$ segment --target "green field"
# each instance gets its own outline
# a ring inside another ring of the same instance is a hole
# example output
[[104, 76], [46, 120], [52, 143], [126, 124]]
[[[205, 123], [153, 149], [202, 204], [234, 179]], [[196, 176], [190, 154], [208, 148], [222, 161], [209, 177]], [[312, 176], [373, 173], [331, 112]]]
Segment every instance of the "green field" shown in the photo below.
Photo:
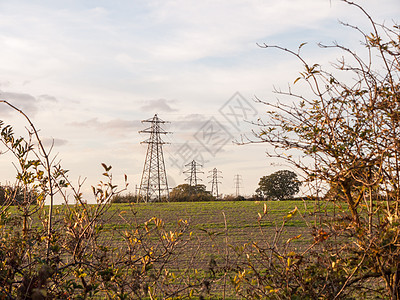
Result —
[[[123, 227], [128, 225], [121, 220], [121, 211], [123, 216], [127, 221], [134, 218], [140, 223], [144, 222], [154, 217], [162, 219], [167, 227], [173, 228], [179, 220], [184, 220], [188, 221], [190, 230], [194, 233], [208, 235], [213, 234], [227, 234], [230, 240], [235, 243], [243, 243], [260, 239], [270, 235], [275, 232], [275, 226], [281, 226], [284, 217], [297, 206], [299, 214], [287, 222], [286, 225], [288, 231], [302, 232], [308, 228], [307, 223], [314, 222], [313, 213], [314, 203], [299, 201], [266, 202], [242, 201], [240, 202], [189, 202], [122, 204], [113, 204], [109, 210], [105, 218], [110, 220], [105, 226], [110, 227]], [[264, 206], [266, 203], [268, 214], [259, 222], [259, 214], [263, 215]]]
[[[188, 245], [188, 249], [199, 247], [198, 256], [196, 267], [201, 268], [208, 264], [210, 257], [217, 258], [221, 255], [225, 255], [227, 248], [232, 249], [247, 243], [257, 243], [264, 244], [272, 241], [275, 235], [285, 220], [285, 224], [280, 241], [285, 242], [291, 237], [302, 235], [292, 243], [297, 247], [301, 248], [309, 243], [312, 238], [310, 228], [319, 224], [318, 214], [314, 212], [315, 203], [300, 201], [271, 201], [267, 202], [253, 201], [242, 201], [238, 202], [197, 202], [120, 204], [113, 204], [104, 217], [108, 222], [103, 226], [120, 230], [129, 227], [129, 220], [134, 220], [135, 224], [141, 224], [154, 217], [161, 219], [169, 231], [177, 227], [179, 220], [186, 220], [189, 225], [186, 234], [192, 234], [191, 241]], [[299, 212], [288, 220], [286, 216], [297, 207]], [[188, 250], [183, 257], [187, 257], [191, 255]], [[268, 213], [264, 216], [264, 204]], [[333, 209], [330, 205], [328, 212]]]
[[[63, 252], [54, 252], [58, 265], [70, 268], [64, 272], [66, 286], [71, 281], [73, 293], [82, 295], [81, 276], [88, 276], [88, 283], [91, 279], [102, 282], [101, 291], [95, 295], [100, 299], [107, 298], [111, 287], [118, 291], [125, 291], [129, 296], [135, 288], [123, 286], [127, 283], [134, 284], [136, 279], [143, 293], [144, 299], [151, 299], [144, 296], [150, 291], [147, 285], [153, 286], [161, 298], [165, 295], [174, 295], [175, 291], [192, 299], [191, 292], [203, 299], [239, 299], [232, 283], [239, 269], [245, 268], [248, 256], [255, 254], [254, 259], [261, 259], [253, 265], [262, 271], [265, 257], [256, 253], [257, 249], [263, 249], [267, 252], [275, 247], [288, 251], [301, 252], [313, 242], [312, 228], [321, 228], [319, 216], [333, 213], [333, 203], [326, 203], [316, 213], [314, 201], [277, 201], [271, 202], [253, 201], [187, 202], [116, 204], [95, 205], [56, 206], [54, 212], [55, 246], [61, 245]], [[37, 260], [40, 267], [44, 252], [37, 247], [43, 247], [47, 206], [42, 213], [34, 215], [32, 219], [32, 239], [38, 239], [28, 247], [36, 250]], [[9, 214], [18, 221], [22, 211], [16, 207], [12, 207]], [[82, 253], [77, 264], [71, 261], [76, 249], [81, 249]], [[4, 227], [4, 235], [14, 230], [12, 221], [9, 228]], [[104, 279], [108, 272], [117, 276], [113, 279]], [[99, 214], [95, 211], [103, 207], [105, 212]], [[150, 264], [145, 263], [146, 259], [152, 260]], [[175, 236], [170, 241], [169, 236]]]
[[[311, 228], [318, 225], [318, 214], [314, 213], [315, 203], [310, 201], [280, 201], [266, 202], [242, 201], [240, 202], [199, 202], [119, 204], [113, 204], [108, 211], [104, 218], [108, 220], [104, 226], [110, 230], [115, 229], [119, 230], [129, 229], [129, 220], [134, 220], [135, 224], [141, 224], [154, 217], [162, 219], [168, 231], [177, 227], [179, 220], [187, 220], [189, 225], [188, 229], [182, 239], [187, 241], [183, 248], [179, 249], [174, 257], [165, 267], [178, 273], [197, 270], [201, 273], [200, 277], [210, 276], [211, 266], [220, 272], [228, 262], [234, 262], [237, 258], [236, 251], [245, 244], [256, 243], [262, 247], [266, 247], [273, 242], [275, 236], [285, 220], [285, 223], [279, 243], [284, 243], [290, 238], [301, 235], [302, 236], [292, 242], [291, 246], [295, 251], [303, 249], [309, 245], [312, 240]], [[221, 295], [222, 283], [215, 280], [211, 294], [216, 295]], [[297, 207], [299, 212], [291, 218], [287, 218], [289, 213]], [[268, 213], [264, 216], [264, 208], [265, 204]], [[330, 205], [327, 210], [332, 211], [334, 205]], [[234, 291], [230, 290], [228, 294], [234, 296]]]
[[[297, 243], [309, 242], [310, 236], [310, 227], [316, 226], [319, 221], [318, 216], [314, 211], [315, 203], [310, 201], [271, 201], [267, 202], [257, 201], [232, 201], [230, 202], [181, 202], [157, 203], [113, 204], [104, 217], [107, 221], [105, 227], [122, 229], [129, 227], [129, 220], [134, 220], [138, 223], [142, 223], [153, 217], [161, 219], [165, 224], [166, 228], [171, 229], [175, 228], [179, 220], [186, 220], [189, 224], [189, 230], [195, 237], [204, 240], [214, 238], [214, 247], [226, 244], [226, 238], [231, 246], [252, 242], [261, 242], [273, 237], [277, 228], [280, 228], [288, 213], [297, 207], [299, 212], [287, 221], [286, 219], [284, 234], [288, 238], [302, 234], [303, 238], [298, 240]], [[327, 209], [328, 213], [333, 210], [331, 204]], [[268, 213], [264, 216], [264, 208], [265, 204]]]

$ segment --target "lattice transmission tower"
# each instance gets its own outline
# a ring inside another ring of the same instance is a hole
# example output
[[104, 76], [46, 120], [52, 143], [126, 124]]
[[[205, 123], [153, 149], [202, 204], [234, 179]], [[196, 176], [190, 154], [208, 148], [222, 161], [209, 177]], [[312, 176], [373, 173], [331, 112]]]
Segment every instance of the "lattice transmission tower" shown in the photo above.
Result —
[[212, 174], [207, 177], [212, 179], [209, 183], [213, 184], [212, 185], [211, 190], [212, 197], [213, 195], [217, 200], [219, 196], [218, 188], [218, 184], [222, 183], [218, 180], [223, 177], [220, 175], [221, 171], [218, 171], [217, 168], [212, 169], [214, 170], [209, 171], [210, 174], [212, 171]]
[[198, 185], [198, 181], [200, 181], [203, 179], [198, 178], [197, 174], [201, 173], [205, 173], [197, 169], [200, 167], [204, 167], [202, 165], [198, 163], [194, 160], [193, 159], [190, 163], [185, 165], [185, 167], [189, 167], [190, 165], [190, 169], [187, 170], [182, 173], [189, 174], [191, 174], [185, 180], [189, 182], [189, 184], [191, 187], [195, 187]]
[[234, 184], [236, 191], [236, 196], [237, 198], [240, 194], [240, 190], [242, 181], [242, 179], [241, 175], [238, 174], [234, 176]]
[[156, 113], [153, 118], [147, 120], [143, 120], [142, 123], [151, 123], [150, 127], [138, 133], [150, 133], [150, 138], [142, 142], [148, 144], [146, 156], [140, 185], [138, 198], [140, 201], [149, 202], [169, 201], [169, 192], [166, 172], [162, 147], [165, 143], [161, 138], [161, 134], [165, 134], [169, 133], [162, 129], [161, 125], [169, 122], [161, 120]]

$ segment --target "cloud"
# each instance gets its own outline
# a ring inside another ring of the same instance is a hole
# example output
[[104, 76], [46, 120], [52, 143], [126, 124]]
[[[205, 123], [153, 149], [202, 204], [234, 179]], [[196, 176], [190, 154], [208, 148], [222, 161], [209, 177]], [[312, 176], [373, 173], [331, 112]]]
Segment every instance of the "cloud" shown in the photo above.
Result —
[[73, 122], [67, 125], [77, 127], [93, 128], [97, 130], [105, 131], [109, 131], [115, 133], [121, 134], [125, 130], [129, 129], [130, 131], [134, 130], [136, 131], [140, 129], [141, 125], [139, 120], [129, 120], [115, 119], [107, 121], [99, 121], [97, 117], [86, 121], [80, 122]]
[[158, 29], [164, 35], [158, 37], [162, 42], [156, 47], [151, 47], [149, 50], [155, 60], [160, 61], [193, 61], [209, 57], [224, 58], [231, 55], [235, 57], [244, 50], [258, 42], [267, 35], [275, 35], [298, 28], [300, 24], [304, 27], [313, 25], [328, 15], [331, 10], [328, 2], [317, 3], [313, 0], [299, 1], [224, 1], [212, 2], [206, 1], [188, 2], [178, 1], [157, 3], [153, 8], [151, 17]]
[[56, 98], [56, 97], [45, 94], [38, 96], [38, 100], [41, 101], [55, 102], [59, 102], [58, 101]]
[[6, 87], [10, 86], [10, 82], [8, 81], [0, 81], [0, 87]]
[[155, 100], [150, 100], [145, 102], [147, 103], [140, 108], [142, 111], [146, 111], [146, 112], [151, 111], [158, 112], [156, 111], [171, 112], [178, 111], [178, 109], [173, 108], [167, 103], [170, 102], [174, 102], [174, 101], [163, 99], [159, 99]]
[[[33, 96], [29, 94], [23, 93], [4, 92], [0, 90], [0, 99], [8, 101], [11, 104], [21, 110], [26, 114], [30, 116], [34, 116], [37, 113], [38, 109], [37, 104], [38, 106], [38, 100]], [[4, 114], [5, 113], [9, 113], [11, 112], [11, 108], [6, 106], [7, 105], [1, 105], [0, 108], [0, 112]]]
[[43, 145], [48, 149], [52, 147], [59, 147], [68, 144], [68, 141], [64, 139], [52, 138], [43, 138], [42, 141]]
[[189, 114], [178, 120], [172, 122], [171, 125], [172, 128], [177, 128], [177, 129], [186, 131], [189, 130], [199, 130], [208, 120], [207, 116], [206, 116], [202, 114]]

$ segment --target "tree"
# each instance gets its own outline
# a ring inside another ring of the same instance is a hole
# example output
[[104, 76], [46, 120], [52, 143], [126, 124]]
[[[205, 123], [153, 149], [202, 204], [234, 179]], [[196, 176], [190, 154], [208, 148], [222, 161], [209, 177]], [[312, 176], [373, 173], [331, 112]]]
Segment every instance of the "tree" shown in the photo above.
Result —
[[171, 193], [170, 194], [170, 201], [181, 202], [206, 201], [211, 201], [215, 200], [215, 196], [214, 198], [209, 191], [206, 191], [206, 186], [201, 184], [199, 184], [195, 186], [191, 186], [188, 184], [181, 184], [172, 189]]
[[297, 175], [293, 171], [285, 170], [280, 170], [268, 176], [263, 176], [260, 180], [259, 187], [256, 191], [258, 194], [272, 200], [282, 200], [287, 199], [291, 197], [299, 192], [299, 187], [301, 186], [301, 182], [297, 180]]
[[[297, 58], [304, 69], [287, 90], [274, 90], [280, 97], [279, 102], [258, 101], [268, 106], [266, 120], [259, 123], [258, 141], [272, 145], [274, 150], [267, 152], [269, 156], [287, 161], [306, 174], [312, 196], [316, 199], [321, 199], [320, 190], [328, 186], [332, 187], [330, 197], [337, 205], [337, 209], [329, 213], [329, 219], [316, 221], [313, 227], [315, 241], [306, 252], [296, 254], [287, 258], [298, 262], [291, 270], [301, 277], [300, 270], [313, 270], [314, 274], [321, 274], [321, 283], [316, 275], [312, 276], [313, 285], [304, 284], [308, 279], [297, 277], [286, 282], [301, 282], [281, 289], [289, 294], [301, 290], [309, 292], [310, 297], [335, 299], [344, 298], [363, 298], [366, 294], [381, 297], [383, 290], [386, 298], [400, 299], [400, 130], [400, 27], [398, 23], [392, 26], [377, 23], [361, 6], [353, 2], [344, 0], [352, 8], [357, 8], [370, 22], [370, 28], [364, 29], [348, 24], [343, 25], [357, 31], [361, 35], [363, 49], [352, 49], [338, 43], [331, 45], [318, 45], [323, 49], [337, 50], [341, 58], [330, 67], [322, 67], [320, 62], [309, 62], [301, 52], [304, 42], [294, 51], [281, 46], [264, 44], [259, 46], [266, 49], [277, 49]], [[311, 249], [318, 249], [318, 262], [310, 258]], [[259, 286], [272, 286], [270, 282], [258, 282]], [[275, 247], [269, 259], [278, 255]], [[318, 290], [322, 285], [324, 290]]]

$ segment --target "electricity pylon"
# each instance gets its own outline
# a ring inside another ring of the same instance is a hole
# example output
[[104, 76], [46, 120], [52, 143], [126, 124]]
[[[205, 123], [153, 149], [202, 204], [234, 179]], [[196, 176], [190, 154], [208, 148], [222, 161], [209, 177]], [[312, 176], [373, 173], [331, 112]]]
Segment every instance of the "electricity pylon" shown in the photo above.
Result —
[[222, 182], [218, 181], [219, 178], [222, 178], [222, 176], [218, 175], [222, 172], [220, 171], [218, 171], [215, 167], [213, 170], [209, 171], [209, 173], [212, 172], [212, 174], [207, 178], [212, 178], [212, 180], [208, 183], [212, 183], [211, 193], [217, 200], [219, 196], [218, 189], [218, 184]]
[[200, 173], [205, 173], [203, 172], [198, 170], [198, 167], [202, 167], [202, 165], [198, 163], [194, 160], [193, 159], [190, 163], [185, 165], [185, 167], [191, 166], [190, 167], [190, 169], [183, 172], [184, 174], [191, 173], [189, 174], [191, 175], [184, 180], [188, 181], [190, 186], [192, 187], [196, 187], [198, 183], [196, 182], [203, 180], [199, 178], [198, 178], [197, 174]]
[[237, 198], [240, 194], [240, 189], [242, 181], [242, 179], [241, 175], [238, 174], [234, 176], [234, 184], [236, 191], [236, 196]]
[[169, 201], [169, 191], [163, 154], [162, 145], [166, 144], [161, 138], [160, 134], [166, 134], [168, 133], [161, 128], [161, 124], [168, 123], [162, 120], [155, 114], [153, 118], [141, 121], [144, 123], [149, 123], [152, 125], [144, 130], [138, 132], [141, 133], [150, 133], [150, 138], [140, 143], [147, 143], [148, 145], [139, 191], [139, 201], [150, 202], [158, 202], [164, 199]]

